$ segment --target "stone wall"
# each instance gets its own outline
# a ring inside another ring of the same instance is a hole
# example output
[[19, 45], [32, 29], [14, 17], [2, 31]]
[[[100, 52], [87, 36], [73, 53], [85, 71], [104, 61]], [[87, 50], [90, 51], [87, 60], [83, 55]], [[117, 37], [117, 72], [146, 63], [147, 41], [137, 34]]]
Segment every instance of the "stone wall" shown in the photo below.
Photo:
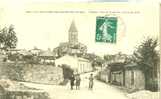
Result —
[[6, 94], [4, 94], [2, 99], [51, 99], [48, 94], [49, 93], [44, 92], [34, 91], [6, 91]]
[[43, 90], [31, 87], [26, 86], [22, 83], [15, 81], [13, 81], [9, 79], [0, 79], [0, 99], [50, 99], [50, 97], [48, 93]]
[[0, 73], [1, 77], [2, 77], [6, 76], [5, 77], [10, 79], [19, 81], [30, 82], [46, 84], [58, 84], [63, 81], [63, 72], [62, 68], [58, 67], [55, 67], [51, 65], [40, 65], [36, 64], [38, 65], [33, 64], [35, 65], [20, 63], [0, 63]]
[[3, 94], [0, 94], [0, 99], [51, 99], [48, 94], [47, 92], [43, 92], [33, 91], [7, 91]]
[[24, 80], [28, 82], [42, 83], [47, 84], [58, 84], [63, 81], [63, 73], [62, 68], [58, 67], [54, 67], [50, 65], [44, 65], [46, 66], [42, 65], [29, 65], [25, 67], [25, 71], [26, 70], [24, 74]]

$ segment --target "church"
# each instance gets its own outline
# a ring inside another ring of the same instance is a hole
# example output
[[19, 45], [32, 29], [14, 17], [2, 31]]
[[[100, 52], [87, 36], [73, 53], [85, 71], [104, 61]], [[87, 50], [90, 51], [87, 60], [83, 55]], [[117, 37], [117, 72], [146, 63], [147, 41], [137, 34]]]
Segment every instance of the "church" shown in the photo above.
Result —
[[71, 25], [68, 32], [68, 42], [60, 43], [58, 47], [54, 49], [54, 53], [56, 53], [56, 57], [57, 57], [55, 61], [55, 65], [57, 66], [61, 66], [61, 65], [65, 64], [69, 66], [73, 69], [75, 73], [82, 73], [89, 72], [93, 70], [91, 61], [90, 61], [87, 59], [80, 57], [86, 54], [87, 52], [87, 47], [83, 44], [78, 41], [78, 31], [77, 29], [74, 21], [72, 21]]
[[86, 52], [87, 54], [87, 46], [83, 44], [78, 41], [78, 31], [75, 24], [75, 21], [73, 20], [69, 29], [68, 34], [68, 42], [64, 42], [60, 43], [58, 47], [56, 47], [53, 51], [56, 55], [54, 56], [59, 57], [66, 55], [66, 54], [73, 55], [81, 56], [85, 54]]

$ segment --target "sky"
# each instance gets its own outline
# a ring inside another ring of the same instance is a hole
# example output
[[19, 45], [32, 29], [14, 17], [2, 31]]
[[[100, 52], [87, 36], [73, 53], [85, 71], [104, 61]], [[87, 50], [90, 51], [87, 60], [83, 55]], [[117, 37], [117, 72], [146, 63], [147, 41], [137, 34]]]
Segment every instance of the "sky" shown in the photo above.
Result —
[[[120, 51], [127, 54], [131, 54], [134, 50], [137, 45], [144, 39], [148, 36], [157, 37], [159, 36], [159, 6], [155, 3], [149, 3], [143, 4], [145, 3], [136, 4], [130, 3], [132, 4], [122, 3], [101, 3], [103, 4], [93, 3], [88, 4], [82, 3], [58, 3], [38, 2], [34, 0], [34, 2], [12, 2], [14, 1], [8, 2], [2, 0], [0, 4], [0, 28], [13, 24], [18, 37], [18, 44], [17, 48], [24, 49], [31, 49], [35, 46], [45, 50], [49, 48], [53, 49], [59, 45], [59, 43], [68, 41], [68, 30], [73, 19], [75, 23], [78, 30], [78, 35], [79, 42], [80, 42], [88, 46], [88, 52], [102, 55], [105, 54], [111, 54], [116, 53]], [[106, 15], [117, 16], [119, 19], [118, 23], [117, 44], [101, 43], [95, 42], [95, 36], [96, 16], [104, 16]], [[59, 10], [68, 11], [83, 11], [86, 13], [30, 13], [25, 12], [27, 11], [61, 11]], [[120, 11], [121, 13], [110, 14], [108, 13], [89, 13], [89, 11], [98, 11], [96, 12], [105, 11]], [[124, 12], [137, 12], [132, 14], [126, 13]]]

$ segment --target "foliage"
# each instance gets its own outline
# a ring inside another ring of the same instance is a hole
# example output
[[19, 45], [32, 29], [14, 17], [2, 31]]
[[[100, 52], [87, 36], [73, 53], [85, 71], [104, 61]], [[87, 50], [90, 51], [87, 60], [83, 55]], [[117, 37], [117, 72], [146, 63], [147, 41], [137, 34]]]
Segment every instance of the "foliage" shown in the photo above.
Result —
[[100, 56], [96, 55], [93, 53], [87, 53], [87, 54], [83, 56], [85, 58], [91, 61], [92, 63], [92, 65], [93, 67], [98, 66], [102, 66], [102, 65], [104, 61]]
[[156, 48], [158, 45], [157, 39], [149, 38], [143, 42], [142, 43], [137, 49], [134, 53], [135, 59], [134, 61], [140, 64], [141, 64], [142, 67], [140, 68], [143, 69], [145, 71], [149, 69], [154, 70], [152, 69], [157, 69], [158, 64], [159, 66], [159, 61], [160, 59], [159, 54], [156, 50]]
[[116, 56], [117, 55], [104, 55], [104, 60], [107, 61], [114, 61]]
[[11, 25], [7, 28], [8, 27], [4, 27], [1, 31], [0, 29], [0, 47], [4, 49], [15, 48], [17, 44], [18, 38], [17, 40], [16, 31], [15, 33], [13, 25]]
[[25, 55], [24, 57], [23, 55], [23, 60], [26, 62], [31, 64], [34, 63], [33, 59], [33, 55]]
[[119, 62], [126, 63], [130, 63], [131, 61], [131, 56], [124, 54], [120, 52], [116, 53], [118, 54], [110, 55], [111, 54], [104, 55], [104, 60], [109, 62], [110, 63], [114, 63], [117, 62], [115, 63]]
[[[149, 80], [152, 79], [154, 82], [155, 77], [156, 79], [159, 71], [159, 67], [160, 59], [158, 51], [156, 49], [158, 46], [158, 41], [157, 39], [149, 38], [148, 38], [142, 42], [137, 48], [137, 49], [134, 53], [134, 61], [138, 63], [140, 67], [140, 69], [144, 72], [145, 76], [146, 84], [146, 88], [150, 87], [152, 88], [154, 88], [150, 86], [152, 85], [150, 82], [153, 82]], [[149, 82], [150, 84], [149, 86]]]

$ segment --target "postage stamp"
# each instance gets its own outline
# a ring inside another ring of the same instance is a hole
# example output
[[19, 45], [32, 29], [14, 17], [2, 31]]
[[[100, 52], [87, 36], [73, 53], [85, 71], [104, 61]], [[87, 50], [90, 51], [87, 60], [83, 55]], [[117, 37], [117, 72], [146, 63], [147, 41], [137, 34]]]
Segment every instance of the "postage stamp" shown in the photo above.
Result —
[[117, 17], [96, 17], [96, 30], [95, 41], [98, 42], [115, 43], [116, 43], [117, 31]]

